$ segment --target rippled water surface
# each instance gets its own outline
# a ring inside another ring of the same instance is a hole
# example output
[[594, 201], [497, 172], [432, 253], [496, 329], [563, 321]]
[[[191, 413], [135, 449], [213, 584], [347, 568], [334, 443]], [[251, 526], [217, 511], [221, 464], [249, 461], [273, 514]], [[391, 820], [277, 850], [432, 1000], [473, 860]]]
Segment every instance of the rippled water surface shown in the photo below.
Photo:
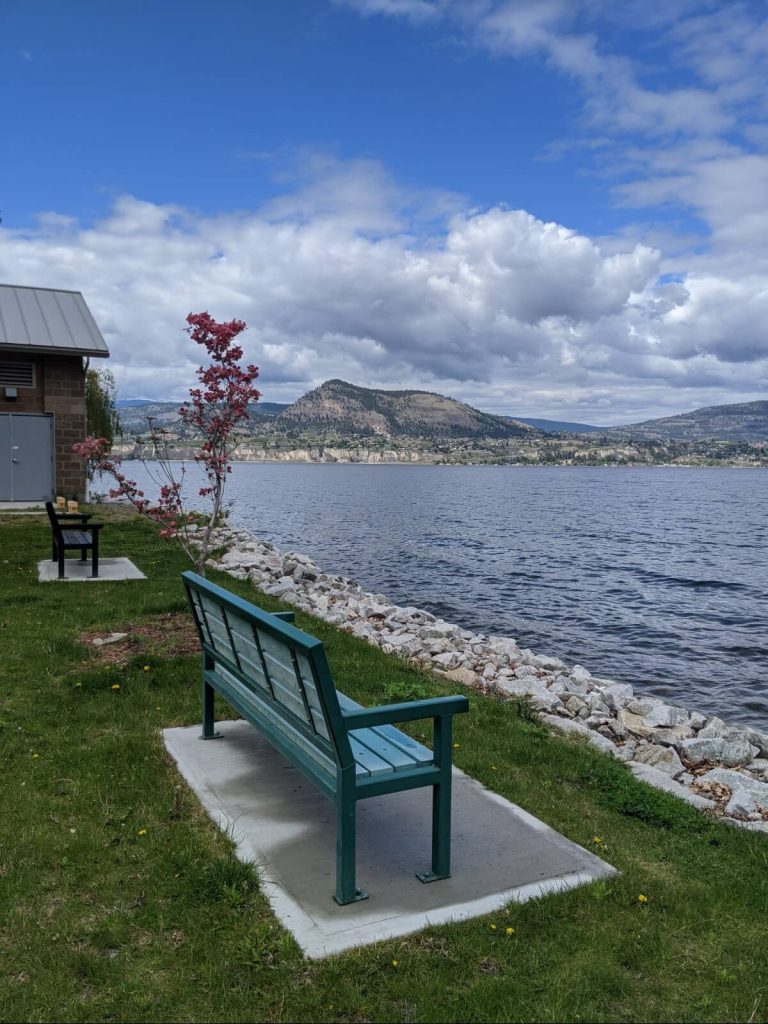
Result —
[[[768, 472], [759, 470], [457, 467], [237, 464], [228, 487], [232, 521], [274, 541], [279, 548], [308, 552], [325, 570], [353, 577], [367, 590], [385, 593], [394, 603], [418, 605], [472, 630], [514, 636], [523, 646], [585, 665], [593, 674], [627, 682], [703, 712], [768, 728]], [[144, 479], [142, 467], [131, 462], [129, 475]]]

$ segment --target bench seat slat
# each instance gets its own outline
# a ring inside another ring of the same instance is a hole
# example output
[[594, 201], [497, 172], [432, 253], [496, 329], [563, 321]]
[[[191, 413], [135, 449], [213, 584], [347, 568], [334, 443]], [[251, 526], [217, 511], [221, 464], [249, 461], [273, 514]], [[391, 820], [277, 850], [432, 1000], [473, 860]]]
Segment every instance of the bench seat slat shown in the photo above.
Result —
[[356, 766], [356, 775], [374, 775], [392, 773], [394, 769], [392, 764], [380, 757], [350, 732], [349, 740]]
[[74, 530], [62, 530], [61, 534], [63, 541], [66, 545], [81, 546], [91, 547], [92, 543], [92, 534]]
[[353, 744], [353, 753], [357, 759], [354, 742], [366, 748], [374, 755], [388, 764], [391, 771], [397, 771], [408, 770], [426, 763], [430, 764], [434, 761], [432, 753], [422, 748], [426, 756], [417, 758], [410, 755], [396, 743], [391, 742], [389, 738], [383, 736], [374, 729], [362, 729], [349, 732], [350, 740]]
[[[390, 725], [382, 725], [371, 729], [357, 730], [350, 732], [350, 736], [359, 736], [364, 733], [379, 737], [380, 741], [400, 750], [409, 759], [407, 764], [402, 763], [398, 766], [402, 769], [416, 765], [432, 764], [435, 756], [431, 750], [394, 726]], [[341, 692], [337, 691], [338, 700], [342, 711], [354, 711], [363, 708], [360, 704]], [[383, 752], [380, 756], [386, 756]]]

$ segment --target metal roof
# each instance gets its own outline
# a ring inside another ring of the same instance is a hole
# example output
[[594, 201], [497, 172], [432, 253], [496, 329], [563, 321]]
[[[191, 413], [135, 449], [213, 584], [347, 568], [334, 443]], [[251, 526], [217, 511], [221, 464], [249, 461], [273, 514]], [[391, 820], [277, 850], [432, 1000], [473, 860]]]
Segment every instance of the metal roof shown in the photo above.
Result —
[[102, 357], [109, 357], [109, 351], [102, 335], [80, 292], [56, 289], [6, 285], [0, 284], [0, 348], [6, 350]]

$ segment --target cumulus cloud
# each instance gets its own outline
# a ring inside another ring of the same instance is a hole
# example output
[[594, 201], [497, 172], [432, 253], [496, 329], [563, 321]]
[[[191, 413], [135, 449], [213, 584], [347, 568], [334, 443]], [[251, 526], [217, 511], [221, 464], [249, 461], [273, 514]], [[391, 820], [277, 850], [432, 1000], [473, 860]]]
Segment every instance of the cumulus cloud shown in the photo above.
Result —
[[641, 244], [606, 247], [562, 225], [542, 222], [525, 211], [496, 207], [485, 210], [457, 209], [457, 199], [410, 192], [369, 161], [349, 165], [321, 163], [318, 173], [346, 185], [330, 193], [307, 180], [260, 210], [204, 218], [176, 205], [155, 204], [124, 195], [101, 222], [84, 226], [61, 212], [41, 216], [36, 231], [0, 230], [0, 280], [82, 290], [108, 340], [121, 397], [184, 398], [200, 356], [183, 331], [185, 314], [207, 308], [217, 318], [241, 317], [249, 324], [245, 354], [262, 368], [261, 387], [267, 400], [288, 402], [329, 377], [341, 377], [363, 385], [435, 389], [499, 413], [574, 417], [601, 422], [620, 422], [706, 404], [752, 398], [768, 372], [768, 351], [760, 328], [768, 312], [768, 272], [744, 280], [702, 271], [673, 282], [660, 278], [660, 252]]
[[[720, 256], [730, 259], [746, 253], [763, 258], [766, 230], [768, 146], [768, 17], [764, 4], [744, 2], [713, 4], [700, 0], [677, 0], [672, 4], [652, 4], [639, 0], [618, 4], [595, 0], [442, 0], [434, 5], [430, 25], [440, 24], [462, 34], [467, 43], [511, 60], [536, 59], [577, 85], [583, 98], [582, 136], [552, 142], [547, 151], [550, 157], [581, 145], [602, 172], [616, 179], [619, 203], [652, 209], [676, 207], [700, 218], [712, 236], [709, 240]], [[377, 0], [358, 0], [357, 6], [372, 14], [380, 8]]]

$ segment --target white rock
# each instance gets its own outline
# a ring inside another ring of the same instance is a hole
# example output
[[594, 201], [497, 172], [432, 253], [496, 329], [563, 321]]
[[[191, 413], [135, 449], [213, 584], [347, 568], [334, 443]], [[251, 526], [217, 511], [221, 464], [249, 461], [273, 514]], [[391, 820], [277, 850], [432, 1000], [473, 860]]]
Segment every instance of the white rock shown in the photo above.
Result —
[[724, 817], [720, 820], [731, 827], [736, 827], [751, 831], [756, 831], [764, 833], [768, 833], [768, 822], [764, 821], [745, 821]]
[[463, 685], [472, 686], [476, 686], [480, 681], [478, 675], [465, 667], [458, 668], [446, 671], [443, 674], [448, 678]]
[[647, 725], [654, 727], [672, 727], [681, 724], [686, 724], [689, 718], [689, 713], [681, 708], [666, 704], [659, 704], [654, 707], [644, 716], [644, 720]]
[[731, 797], [725, 809], [725, 813], [732, 816], [741, 817], [748, 817], [758, 811], [758, 804], [753, 794], [746, 789], [742, 788], [735, 788], [732, 792]]
[[652, 730], [650, 737], [653, 743], [669, 746], [679, 746], [680, 742], [694, 736], [694, 730], [689, 726], [684, 724], [668, 728], [656, 728]]
[[674, 777], [683, 771], [683, 765], [676, 751], [670, 747], [662, 747], [653, 745], [637, 753], [635, 758], [637, 762], [654, 767]]
[[636, 742], [631, 739], [616, 747], [615, 755], [619, 760], [630, 761], [635, 757], [636, 749]]
[[91, 642], [93, 646], [98, 647], [117, 643], [126, 638], [128, 634], [124, 632], [114, 632], [104, 637], [100, 637], [94, 638]]
[[714, 716], [706, 720], [705, 724], [700, 730], [699, 735], [705, 738], [718, 737], [724, 737], [727, 733], [729, 728], [723, 720]]
[[627, 702], [625, 706], [627, 710], [633, 714], [643, 717], [649, 713], [654, 706], [664, 703], [661, 699], [649, 696], [637, 697], [637, 696]]
[[438, 666], [446, 670], [457, 668], [461, 663], [461, 656], [455, 652], [447, 652], [433, 656], [432, 661]]
[[690, 804], [700, 809], [714, 810], [717, 806], [715, 802], [697, 794], [675, 781], [666, 773], [654, 767], [631, 760], [628, 764], [635, 777], [659, 789], [681, 798]]
[[759, 756], [764, 757], [768, 757], [768, 733], [763, 732], [747, 727], [746, 732], [748, 741], [758, 749]]
[[[565, 691], [571, 694], [583, 697], [586, 697], [590, 691], [590, 688], [585, 680], [565, 677], [567, 679]], [[559, 676], [558, 679], [563, 678]]]
[[617, 756], [617, 748], [610, 740], [598, 733], [594, 732], [587, 726], [580, 722], [561, 718], [545, 713], [541, 718], [542, 722], [561, 732], [581, 736], [594, 746], [604, 752]]
[[599, 691], [604, 702], [613, 710], [617, 712], [627, 705], [628, 701], [632, 699], [633, 695], [633, 689], [631, 685], [625, 684], [614, 683]]
[[574, 716], [578, 715], [581, 710], [587, 707], [586, 703], [579, 697], [575, 695], [570, 695], [567, 699], [563, 701], [565, 708], [570, 714]]
[[559, 670], [566, 669], [565, 663], [561, 660], [555, 657], [551, 657], [542, 655], [538, 655], [533, 657], [533, 664], [540, 668], [552, 670]]
[[695, 766], [709, 762], [717, 762], [728, 767], [748, 763], [751, 759], [751, 752], [748, 742], [730, 741], [721, 736], [702, 737], [701, 733], [695, 738], [684, 739], [678, 745], [678, 749], [687, 762]]
[[560, 699], [549, 690], [543, 684], [533, 677], [530, 677], [526, 680], [499, 680], [496, 686], [497, 690], [511, 696], [521, 696], [527, 698], [531, 704], [536, 710], [550, 712], [555, 711], [560, 705]]
[[737, 771], [724, 768], [713, 768], [700, 777], [700, 781], [718, 783], [726, 786], [733, 792], [740, 789], [744, 790], [753, 796], [758, 806], [763, 810], [768, 810], [768, 783], [764, 783], [754, 779], [747, 775]]

